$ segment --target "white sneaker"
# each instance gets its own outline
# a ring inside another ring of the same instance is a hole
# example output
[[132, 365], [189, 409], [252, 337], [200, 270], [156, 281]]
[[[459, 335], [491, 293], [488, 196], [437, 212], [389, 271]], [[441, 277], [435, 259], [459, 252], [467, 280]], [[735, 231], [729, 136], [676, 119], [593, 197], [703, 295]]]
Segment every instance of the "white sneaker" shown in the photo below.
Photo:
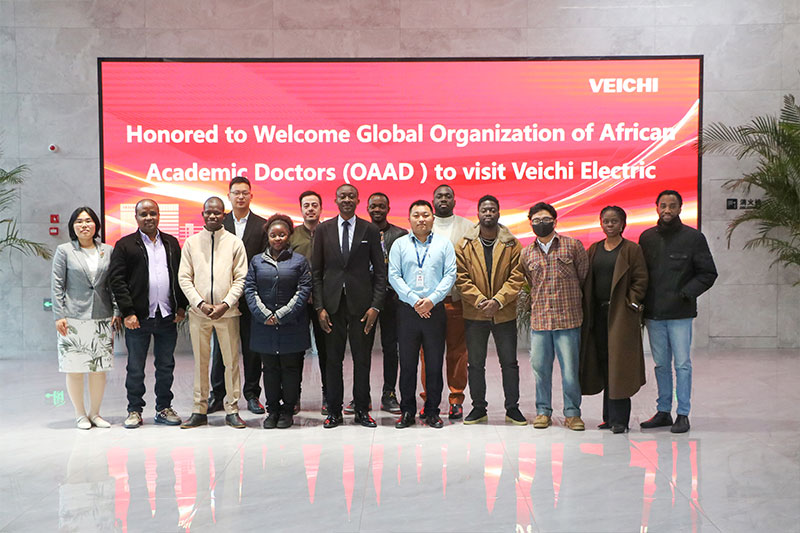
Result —
[[85, 416], [81, 416], [76, 419], [76, 426], [78, 429], [87, 430], [91, 429], [92, 425], [89, 419]]
[[105, 420], [99, 415], [90, 416], [90, 420], [93, 425], [98, 428], [110, 428], [111, 424]]
[[142, 418], [141, 413], [135, 411], [131, 411], [126, 419], [123, 424], [124, 427], [129, 429], [136, 428], [142, 425]]

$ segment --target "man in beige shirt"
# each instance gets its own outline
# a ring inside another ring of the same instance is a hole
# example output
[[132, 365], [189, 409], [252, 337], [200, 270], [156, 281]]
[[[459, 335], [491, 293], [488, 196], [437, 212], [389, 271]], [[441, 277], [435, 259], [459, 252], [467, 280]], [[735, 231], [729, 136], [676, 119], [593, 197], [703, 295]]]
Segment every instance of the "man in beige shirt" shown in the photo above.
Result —
[[205, 222], [203, 230], [187, 239], [184, 245], [178, 275], [179, 284], [189, 302], [189, 326], [195, 362], [194, 369], [193, 408], [191, 417], [181, 425], [183, 429], [207, 425], [210, 347], [212, 332], [216, 332], [222, 354], [225, 370], [225, 382], [227, 394], [224, 403], [226, 424], [236, 428], [245, 428], [244, 423], [238, 413], [238, 402], [240, 394], [240, 383], [238, 359], [239, 345], [239, 321], [240, 313], [237, 303], [242, 294], [247, 270], [246, 250], [242, 241], [223, 227], [224, 211], [223, 201], [217, 197], [210, 197], [204, 204], [202, 215]]

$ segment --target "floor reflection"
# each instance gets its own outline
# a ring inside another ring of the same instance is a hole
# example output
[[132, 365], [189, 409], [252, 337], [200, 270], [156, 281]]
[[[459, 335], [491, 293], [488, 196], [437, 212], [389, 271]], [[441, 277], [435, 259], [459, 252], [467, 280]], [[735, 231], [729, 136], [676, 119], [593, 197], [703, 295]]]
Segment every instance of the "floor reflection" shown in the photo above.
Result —
[[[688, 439], [605, 439], [602, 433], [595, 442], [487, 441], [483, 444], [427, 442], [395, 445], [379, 443], [368, 445], [311, 443], [293, 447], [246, 442], [233, 451], [211, 446], [131, 449], [111, 446], [104, 454], [84, 451], [77, 445], [69, 457], [67, 481], [59, 489], [59, 528], [63, 531], [126, 531], [134, 519], [137, 531], [148, 531], [147, 524], [174, 524], [176, 530], [189, 532], [199, 515], [204, 525], [217, 525], [221, 515], [236, 515], [240, 510], [269, 501], [289, 506], [293, 514], [310, 514], [329, 506], [343, 506], [349, 523], [357, 506], [395, 508], [420, 505], [438, 493], [443, 503], [448, 497], [448, 483], [457, 483], [454, 503], [469, 509], [471, 516], [506, 517], [523, 533], [556, 524], [580, 505], [596, 506], [595, 512], [629, 514], [639, 508], [638, 530], [645, 532], [656, 513], [669, 517], [686, 514], [686, 524], [695, 532], [701, 514], [698, 440]], [[483, 478], [482, 494], [474, 482]], [[477, 451], [480, 461], [471, 461]], [[397, 476], [383, 475], [394, 470]], [[96, 461], [106, 461], [101, 469]]]

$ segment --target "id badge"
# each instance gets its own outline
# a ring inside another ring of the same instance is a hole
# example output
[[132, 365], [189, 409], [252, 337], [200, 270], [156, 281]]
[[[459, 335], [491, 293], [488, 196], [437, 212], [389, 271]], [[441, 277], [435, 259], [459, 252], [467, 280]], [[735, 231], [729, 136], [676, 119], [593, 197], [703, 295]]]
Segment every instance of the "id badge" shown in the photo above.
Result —
[[416, 277], [415, 288], [418, 289], [423, 289], [424, 287], [424, 275], [422, 270], [421, 269], [417, 271]]

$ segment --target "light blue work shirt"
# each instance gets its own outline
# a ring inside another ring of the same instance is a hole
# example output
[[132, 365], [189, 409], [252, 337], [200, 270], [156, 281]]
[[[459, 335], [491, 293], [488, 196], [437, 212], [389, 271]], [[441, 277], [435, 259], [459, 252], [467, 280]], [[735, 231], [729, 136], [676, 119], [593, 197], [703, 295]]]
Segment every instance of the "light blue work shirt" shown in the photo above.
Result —
[[[420, 299], [427, 298], [435, 305], [444, 300], [453, 286], [456, 278], [456, 260], [453, 246], [447, 238], [431, 233], [423, 244], [411, 233], [397, 239], [392, 245], [389, 256], [388, 276], [390, 284], [398, 295], [400, 300], [412, 306]], [[417, 286], [418, 274], [421, 270], [422, 277], [422, 288]]]

